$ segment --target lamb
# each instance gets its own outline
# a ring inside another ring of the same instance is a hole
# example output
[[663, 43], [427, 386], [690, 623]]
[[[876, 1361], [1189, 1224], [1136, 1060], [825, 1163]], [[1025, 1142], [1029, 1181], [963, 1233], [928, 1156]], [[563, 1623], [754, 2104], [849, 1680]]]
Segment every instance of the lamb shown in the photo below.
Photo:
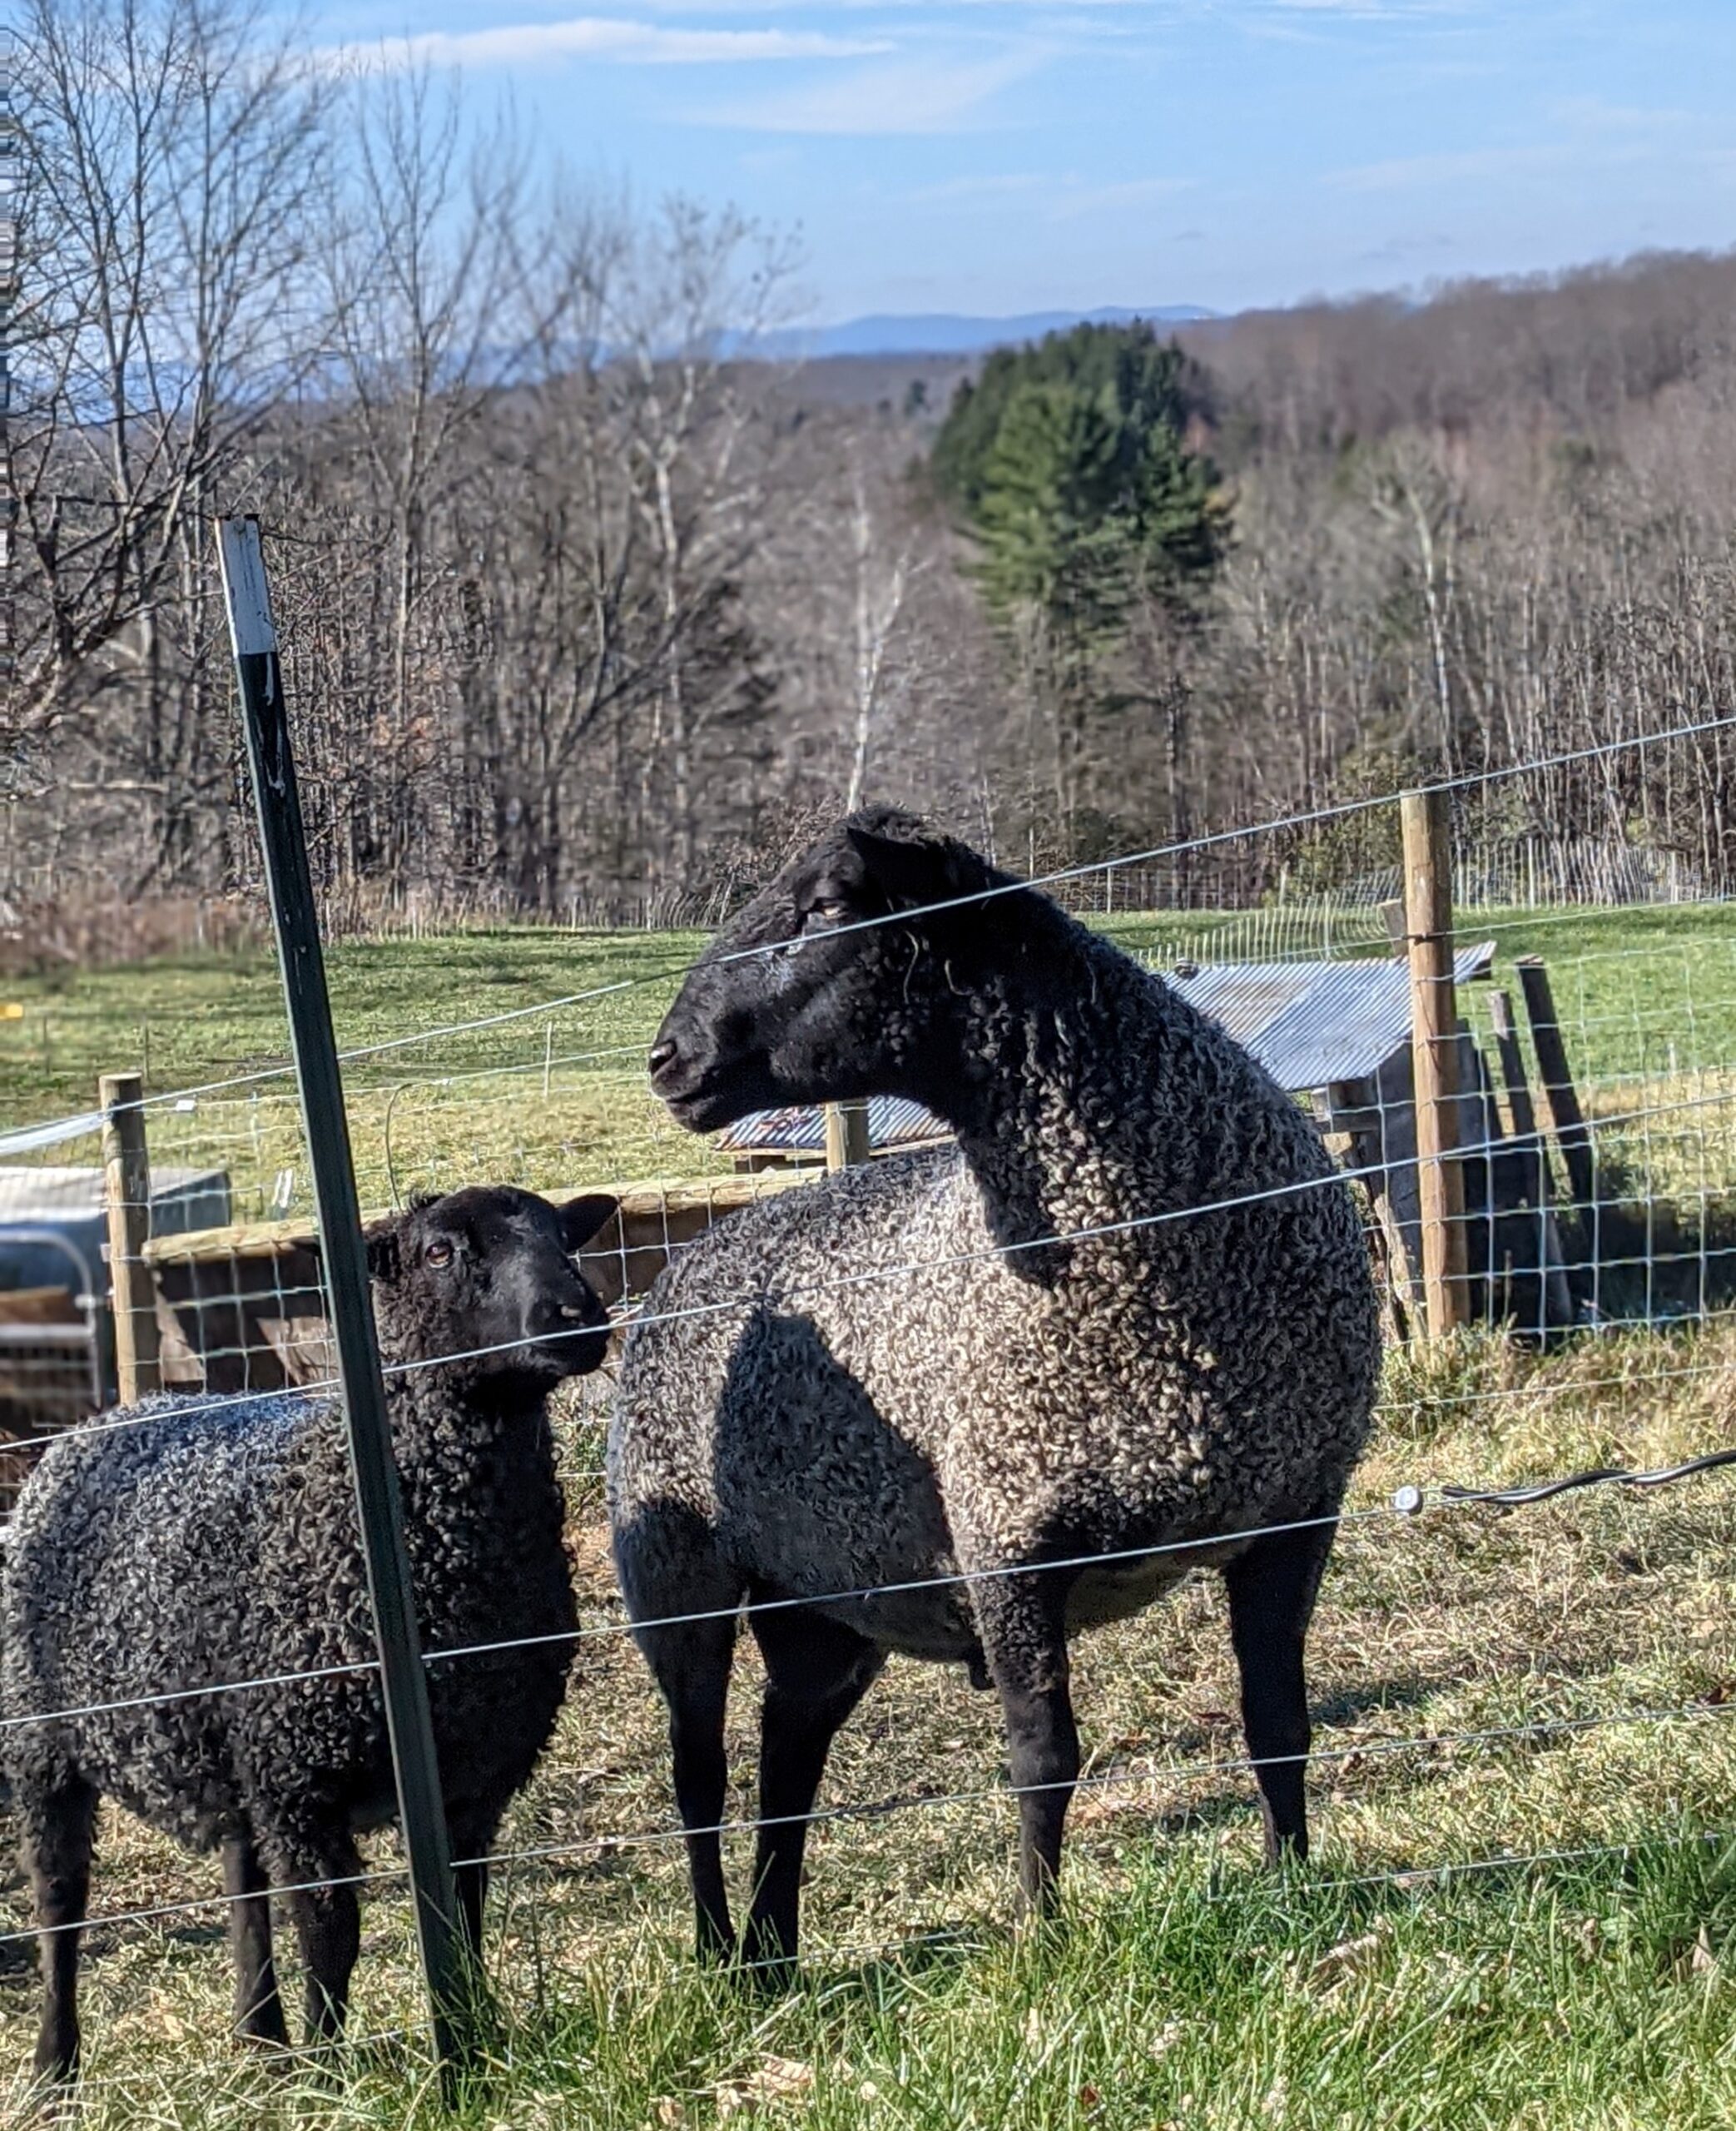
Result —
[[[999, 1693], [1019, 1815], [1022, 1905], [1050, 1908], [1080, 1751], [1069, 1689], [1069, 1637], [1143, 1608], [1197, 1565], [1223, 1571], [1270, 1859], [1306, 1855], [1304, 1641], [1346, 1485], [1368, 1432], [1380, 1354], [1376, 1303], [1356, 1208], [1310, 1122], [1242, 1048], [1158, 978], [974, 852], [902, 812], [876, 808], [836, 823], [755, 897], [692, 970], [649, 1054], [653, 1085], [679, 1124], [705, 1132], [765, 1107], [894, 1093], [916, 1098], [954, 1127], [956, 1151], [880, 1160], [742, 1211], [695, 1243], [659, 1279], [623, 1350], [608, 1458], [616, 1564], [637, 1642], [665, 1697], [702, 1958], [741, 1955], [774, 1977], [795, 1960], [805, 1828], [832, 1738], [892, 1653], [965, 1665]], [[742, 1600], [765, 1660], [757, 1855], [746, 1933], [735, 1941], [716, 1830], [725, 1797], [724, 1703]]]
[[[370, 1671], [284, 1678], [371, 1662], [376, 1652], [346, 1440], [334, 1394], [264, 1395], [240, 1404], [177, 1395], [147, 1400], [102, 1432], [73, 1433], [50, 1447], [22, 1492], [0, 1587], [0, 1718], [40, 1934], [46, 2002], [34, 2062], [40, 2074], [64, 2078], [76, 2069], [79, 1927], [87, 1914], [96, 1806], [106, 1795], [197, 1852], [222, 1852], [241, 2037], [270, 2046], [289, 2041], [274, 1968], [268, 1889], [285, 1890], [304, 1957], [308, 2041], [340, 2037], [360, 1938], [355, 1885], [360, 1865], [355, 1837], [394, 1817], [394, 1790], [378, 1677]], [[576, 1617], [547, 1401], [556, 1383], [598, 1367], [608, 1340], [607, 1314], [569, 1258], [616, 1210], [612, 1197], [582, 1196], [559, 1208], [523, 1190], [475, 1186], [415, 1205], [370, 1229], [368, 1258], [382, 1354], [389, 1364], [469, 1357], [387, 1374], [388, 1403], [422, 1637], [429, 1652], [541, 1637], [542, 1642], [430, 1665], [429, 1691], [454, 1857], [479, 1860], [548, 1740], [563, 1699]], [[479, 1945], [486, 1868], [469, 1861], [458, 1872], [461, 1930], [472, 1952]], [[154, 1703], [135, 1699], [252, 1678], [267, 1685]]]

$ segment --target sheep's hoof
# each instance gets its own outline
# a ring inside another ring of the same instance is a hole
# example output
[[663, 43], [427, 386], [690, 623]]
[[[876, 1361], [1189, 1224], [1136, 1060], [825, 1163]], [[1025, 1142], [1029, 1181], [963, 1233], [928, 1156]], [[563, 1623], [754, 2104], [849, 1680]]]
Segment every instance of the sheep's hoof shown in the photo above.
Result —
[[245, 2029], [237, 2030], [235, 2036], [236, 2050], [246, 2059], [277, 2074], [287, 2074], [291, 2068], [295, 2054], [286, 2031], [278, 2034]]
[[80, 2113], [77, 2061], [56, 2059], [39, 2051], [33, 2063], [32, 2102], [34, 2113], [38, 2121], [57, 2124], [75, 2123]]
[[49, 2094], [62, 2089], [77, 2079], [79, 2044], [76, 2034], [70, 2039], [57, 2031], [43, 2034], [37, 2044], [32, 2059], [32, 2072], [35, 2081]]

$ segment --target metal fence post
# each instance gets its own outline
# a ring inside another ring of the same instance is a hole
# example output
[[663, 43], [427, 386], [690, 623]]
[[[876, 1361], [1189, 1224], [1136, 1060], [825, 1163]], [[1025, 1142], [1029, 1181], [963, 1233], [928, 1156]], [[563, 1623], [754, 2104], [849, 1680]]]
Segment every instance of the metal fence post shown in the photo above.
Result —
[[1459, 1042], [1454, 980], [1449, 793], [1438, 788], [1401, 795], [1406, 941], [1409, 962], [1425, 1306], [1429, 1331], [1437, 1338], [1467, 1320], [1469, 1304], [1463, 1171], [1454, 1155], [1458, 1146]]
[[463, 2048], [460, 2023], [466, 1980], [457, 1932], [453, 1871], [369, 1283], [350, 1141], [258, 523], [252, 516], [218, 520], [220, 554], [256, 807], [312, 1173], [379, 1659], [386, 1716], [420, 1953], [430, 2002], [434, 2043], [448, 2086]]
[[102, 1142], [116, 1369], [120, 1402], [126, 1406], [162, 1388], [154, 1278], [142, 1253], [150, 1232], [150, 1180], [141, 1075], [134, 1074], [103, 1075], [99, 1080], [99, 1105], [103, 1115]]

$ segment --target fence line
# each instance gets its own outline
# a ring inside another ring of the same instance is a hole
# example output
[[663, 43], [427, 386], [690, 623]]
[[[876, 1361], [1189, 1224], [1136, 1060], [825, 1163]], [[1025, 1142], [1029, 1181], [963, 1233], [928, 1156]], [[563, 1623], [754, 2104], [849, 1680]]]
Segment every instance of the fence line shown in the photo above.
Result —
[[[1652, 1471], [1603, 1467], [1515, 1488], [1466, 1487], [1452, 1482], [1401, 1486], [1388, 1503], [1151, 1544], [990, 1567], [642, 1618], [611, 1621], [553, 1633], [428, 1650], [420, 1654], [424, 1666], [535, 1647], [733, 1620], [750, 1620], [763, 1614], [863, 1602], [877, 1598], [1181, 1555], [1204, 1556], [1220, 1549], [1304, 1530], [1411, 1521], [1426, 1512], [1482, 1506], [1525, 1507], [1570, 1491], [1612, 1485], [1649, 1489], [1736, 1465], [1736, 1448], [1721, 1448]], [[370, 1659], [21, 1715], [0, 1720], [0, 1731], [60, 1722], [211, 1696], [378, 1672], [378, 1659]]]
[[[1282, 1755], [1222, 1756], [1169, 1766], [1108, 1771], [1082, 1775], [1070, 1782], [999, 1783], [944, 1793], [904, 1793], [866, 1801], [845, 1801], [799, 1814], [739, 1818], [696, 1827], [674, 1826], [588, 1837], [559, 1844], [533, 1845], [454, 1860], [457, 1867], [537, 1864], [599, 1850], [615, 1850], [680, 1842], [696, 1835], [742, 1835], [767, 1827], [828, 1825], [841, 1821], [885, 1817], [897, 1812], [990, 1803], [1062, 1790], [1073, 1793], [1166, 1781], [1178, 1782], [1308, 1762], [1329, 1764], [1356, 1758], [1391, 1757], [1407, 1752], [1436, 1753], [1462, 1746], [1495, 1747], [1619, 1726], [1642, 1726], [1736, 1716], [1736, 1702], [1699, 1702], [1665, 1707], [1615, 1711], [1440, 1734], [1426, 1733]], [[225, 1893], [102, 1915], [57, 1925], [0, 1932], [0, 1945], [161, 1920], [257, 1899], [256, 1895]], [[404, 1880], [408, 1865], [393, 1865], [270, 1889], [275, 1896]]]
[[[1736, 1373], [1736, 1361], [1720, 1361], [1612, 1377], [1589, 1383], [1571, 1380], [1553, 1384], [1521, 1383], [1477, 1392], [1422, 1393], [1381, 1401], [1372, 1408], [1375, 1417], [1416, 1413], [1438, 1407], [1579, 1395]], [[112, 1419], [93, 1417], [73, 1426], [39, 1435], [4, 1438], [0, 1445], [7, 1453], [46, 1448], [75, 1434], [81, 1438], [147, 1424], [156, 1416], [131, 1411]], [[318, 1392], [335, 1389], [335, 1380], [323, 1379], [282, 1391], [256, 1390], [220, 1395], [185, 1394], [190, 1408], [203, 1414], [282, 1398], [305, 1398]], [[1617, 1320], [1580, 1327], [1584, 1334], [1601, 1336], [1648, 1328], [1644, 1320]], [[568, 1425], [588, 1430], [606, 1428], [606, 1416], [584, 1415], [573, 1419]], [[6, 1525], [0, 1522], [0, 1548], [5, 1544]], [[1734, 1247], [1717, 1255], [1736, 1255]]]
[[[1402, 794], [1386, 793], [1302, 811], [1256, 823], [1069, 866], [831, 928], [824, 935], [798, 935], [734, 951], [722, 962], [761, 958], [801, 945], [804, 937], [837, 937], [987, 902], [1009, 894], [1049, 888], [1074, 880], [1250, 838], [1305, 827], [1392, 805]], [[676, 963], [576, 993], [345, 1050], [339, 1054], [341, 1064], [385, 1055], [450, 1036], [500, 1026], [686, 974], [692, 963]], [[1420, 789], [1451, 793], [1735, 728], [1736, 713], [1720, 717], [1432, 782]], [[286, 1065], [146, 1097], [146, 1108], [286, 1076], [291, 1069]]]
[[999, 1783], [940, 1794], [915, 1791], [870, 1801], [846, 1801], [797, 1814], [746, 1817], [690, 1828], [679, 1826], [502, 1851], [458, 1862], [494, 1867], [517, 1862], [539, 1862], [600, 1847], [629, 1848], [687, 1840], [693, 1836], [743, 1835], [766, 1827], [823, 1825], [839, 1821], [880, 1817], [900, 1811], [978, 1804], [1058, 1791], [1077, 1792], [1165, 1781], [1183, 1782], [1206, 1776], [1247, 1773], [1267, 1768], [1444, 1751], [1461, 1746], [1497, 1746], [1547, 1737], [1573, 1736], [1610, 1726], [1654, 1725], [1736, 1715], [1736, 1702], [1711, 1703], [1700, 1701], [1667, 1708], [1620, 1711], [1442, 1734], [1419, 1734], [1396, 1740], [1375, 1739], [1343, 1746], [1261, 1756], [1233, 1756], [1177, 1765], [1083, 1774], [1076, 1778], [1025, 1784]]
[[[1101, 1240], [1195, 1219], [1237, 1211], [1350, 1182], [1366, 1183], [1386, 1175], [1391, 1164], [1382, 1161], [1353, 1167], [1333, 1163], [1317, 1175], [1225, 1198], [1070, 1229], [1057, 1229], [1024, 1240], [990, 1244], [928, 1258], [869, 1267], [791, 1285], [781, 1292], [786, 1299], [803, 1299], [886, 1280], [913, 1277], [1064, 1244]], [[563, 1339], [589, 1337], [585, 1327], [568, 1332], [526, 1337], [385, 1364], [386, 1376], [405, 1375], [456, 1364], [486, 1359], [528, 1345], [545, 1347]], [[1600, 1115], [1595, 1121], [1600, 1131], [1661, 1115], [1674, 1115], [1736, 1104], [1736, 1080], [1728, 1088]], [[624, 1313], [616, 1319], [642, 1328], [713, 1317], [754, 1302], [758, 1290], [743, 1290], [722, 1299], [672, 1309]], [[255, 1390], [230, 1394], [191, 1396], [188, 1409], [202, 1416], [284, 1393]], [[1525, 1142], [1494, 1136], [1457, 1148], [1457, 1159], [1500, 1154]], [[312, 1379], [295, 1388], [304, 1396], [336, 1389], [335, 1377]], [[89, 1423], [92, 1428], [136, 1424], [131, 1415], [116, 1422]], [[25, 1448], [50, 1438], [13, 1443], [12, 1448]], [[1485, 1214], [1467, 1214], [1466, 1222], [1485, 1221]]]
[[[1436, 1510], [1479, 1506], [1500, 1510], [1548, 1500], [1571, 1489], [1600, 1487], [1653, 1489], [1736, 1463], [1736, 1450], [1712, 1449], [1674, 1465], [1644, 1470], [1609, 1465], [1516, 1487], [1476, 1486], [1454, 1482], [1430, 1482], [1401, 1488], [1391, 1502], [1323, 1518], [1312, 1518], [1113, 1552], [955, 1573], [812, 1597], [761, 1601], [741, 1607], [672, 1616], [637, 1624], [623, 1620], [596, 1622], [568, 1634], [455, 1647], [422, 1653], [429, 1665], [556, 1642], [582, 1642], [609, 1634], [641, 1632], [690, 1622], [753, 1614], [776, 1607], [821, 1606], [863, 1601], [896, 1592], [969, 1584], [990, 1577], [1075, 1569], [1103, 1562], [1168, 1553], [1206, 1554], [1269, 1532], [1297, 1529], [1301, 1524], [1372, 1523]], [[1005, 1244], [994, 1244], [888, 1265], [863, 1267], [830, 1279], [791, 1286], [791, 1296], [804, 1296], [875, 1281], [902, 1279], [1047, 1245], [1110, 1237], [1199, 1215], [1223, 1214], [1348, 1179], [1366, 1182], [1384, 1172], [1384, 1164], [1333, 1168], [1317, 1177], [1191, 1206], [1180, 1206]], [[1350, 1759], [1357, 1754], [1391, 1754], [1535, 1739], [1606, 1726], [1662, 1725], [1721, 1711], [1723, 1705], [1691, 1703], [1672, 1708], [1619, 1710], [1580, 1717], [1540, 1718], [1533, 1722], [1471, 1732], [1382, 1741], [1322, 1751], [1310, 1757], [1323, 1762]], [[135, 1698], [6, 1719], [0, 1728], [63, 1721], [123, 1709], [177, 1702], [204, 1696], [263, 1689], [296, 1681], [360, 1677], [379, 1672], [377, 1658], [196, 1688], [176, 1688]], [[673, 966], [625, 979], [558, 1000], [394, 1038], [343, 1054], [351, 1061], [395, 1054], [450, 1036], [499, 1027], [678, 976], [682, 970]], [[1398, 1412], [1498, 1398], [1560, 1396], [1571, 1391], [1593, 1396], [1631, 1383], [1654, 1383], [1723, 1373], [1724, 1365], [1713, 1363], [1660, 1369], [1600, 1384], [1555, 1383], [1539, 1387], [1534, 1394], [1521, 1385], [1437, 1398], [1426, 1393], [1385, 1402], [1381, 1411]], [[1703, 1114], [1720, 1104], [1736, 1104], [1736, 1081], [1714, 1092], [1700, 1088], [1658, 1101], [1638, 1103], [1589, 1120], [1595, 1134], [1634, 1126], [1644, 1138], [1648, 1176], [1654, 1175], [1653, 1120]], [[1018, 1787], [1002, 1785], [976, 1791], [852, 1802], [784, 1819], [813, 1821], [881, 1815], [930, 1805], [944, 1806], [1018, 1796]], [[637, 1054], [638, 1046], [622, 1046], [572, 1054], [556, 1061], [549, 1051], [539, 1060], [447, 1073], [403, 1085], [439, 1086], [549, 1069], [553, 1064], [583, 1064]], [[629, 1835], [588, 1838], [584, 1841], [501, 1851], [478, 1862], [532, 1864], [570, 1852], [678, 1840], [691, 1830], [646, 1829]], [[1154, 1782], [1168, 1774], [1184, 1781], [1197, 1773], [1226, 1773], [1263, 1766], [1260, 1761], [1246, 1757], [1137, 1771], [1113, 1771], [1082, 1778], [1079, 1789], [1114, 1783]], [[1624, 743], [1454, 781], [1452, 789], [1667, 739], [1736, 724], [1735, 718]], [[146, 1105], [187, 1110], [202, 1097], [283, 1076], [285, 1067], [147, 1098]], [[1138, 862], [1139, 853], [1039, 879], [978, 892], [927, 907], [939, 911], [988, 900], [993, 897]], [[1582, 1254], [1564, 1268], [1568, 1271], [1644, 1262], [1649, 1271], [1645, 1317], [1631, 1320], [1611, 1319], [1589, 1329], [1600, 1333], [1616, 1330], [1627, 1322], [1652, 1322], [1650, 1273], [1654, 1254], [1649, 1240], [1644, 1259], [1602, 1256], [1594, 1237], [1590, 1256]], [[1458, 1150], [1471, 1157], [1535, 1149], [1541, 1160], [1545, 1134], [1540, 1130], [1527, 1134], [1490, 1135]], [[1632, 1028], [1638, 1043], [1644, 1044], [1648, 1033], [1637, 999], [1632, 1014], [1584, 1012], [1576, 1025], [1583, 1031]], [[514, 1339], [455, 1354], [393, 1364], [387, 1373], [397, 1374], [508, 1352], [526, 1342]], [[679, 1322], [741, 1307], [746, 1295], [694, 1308], [637, 1313], [638, 1322], [648, 1324]], [[81, 1929], [139, 1921], [215, 1905], [205, 1900], [87, 1919]], [[1607, 1073], [1599, 1081], [1600, 1090], [1653, 1085], [1659, 1076], [1642, 1065], [1631, 1070]], [[193, 1404], [200, 1415], [250, 1404], [273, 1394], [254, 1390], [233, 1396], [204, 1397]], [[1703, 1304], [1707, 1292], [1706, 1266], [1732, 1251], [1710, 1246], [1703, 1220], [1698, 1249]], [[310, 1886], [354, 1885], [402, 1878], [401, 1870], [389, 1870], [310, 1883]], [[1582, 1210], [1594, 1224], [1605, 1210], [1595, 1195], [1589, 1201], [1552, 1201], [1553, 1210], [1565, 1216]], [[1521, 926], [1576, 922], [1580, 914], [1559, 914], [1491, 926], [1487, 930], [1506, 931]], [[861, 921], [841, 930], [864, 930], [921, 916], [920, 910]], [[1173, 849], [1183, 850], [1262, 833], [1257, 829], [1229, 832]], [[87, 1423], [92, 1433], [139, 1423], [148, 1414]], [[1708, 1200], [1704, 1140], [1700, 1145], [1699, 1195], [1703, 1213]], [[765, 955], [791, 943], [786, 941], [740, 951], [732, 960]], [[1736, 1006], [1734, 996], [1700, 1001], [1702, 1013]], [[300, 1388], [304, 1396], [334, 1388], [333, 1379], [320, 1378]], [[719, 1832], [737, 1832], [768, 1823], [744, 1820], [720, 1824]], [[1493, 1205], [1466, 1215], [1467, 1221], [1494, 1223]], [[34, 1930], [0, 1934], [0, 1943], [37, 1936]], [[1355, 811], [1391, 802], [1385, 797], [1332, 811]], [[1587, 962], [1620, 959], [1614, 951], [1579, 957]], [[7, 1447], [19, 1449], [57, 1438], [42, 1436]], [[1676, 1075], [1674, 1046], [1672, 1042], [1669, 1072]], [[237, 1131], [231, 1144], [244, 1144], [247, 1135]], [[90, 1129], [88, 1113], [73, 1121]], [[1291, 1756], [1267, 1757], [1268, 1761], [1302, 1759]], [[275, 1290], [280, 1300], [287, 1300], [280, 1284]], [[1294, 824], [1263, 824], [1267, 830]]]
[[[1689, 1850], [1736, 1845], [1736, 1831], [1714, 1829], [1665, 1832], [1605, 1843], [1558, 1846], [1446, 1861], [1431, 1865], [1396, 1867], [1376, 1874], [1265, 1880], [1257, 1891], [1284, 1900], [1298, 1894], [1312, 1898], [1389, 1887], [1412, 1894], [1422, 1884], [1546, 1865], [1566, 1865], [1634, 1855], [1649, 1848]], [[985, 1947], [985, 1925], [951, 1925], [881, 1940], [821, 1945], [817, 1957], [829, 1965], [860, 1963], [892, 1955], [912, 1955], [938, 1946], [977, 1953]], [[416, 2030], [399, 2028], [373, 2031], [354, 2039], [293, 2046], [282, 2054], [287, 2064], [409, 2039]], [[141, 2071], [81, 2079], [81, 2091], [105, 2091], [147, 2085], [156, 2075]], [[1201, 1891], [1199, 1900], [1215, 1905], [1249, 1898], [1250, 1890], [1213, 1885]], [[749, 1974], [783, 1965], [775, 1956], [734, 1962], [733, 1972]], [[506, 2038], [506, 2062], [512, 2062], [512, 2037]]]
[[[781, 1292], [786, 1300], [803, 1299], [885, 1281], [911, 1278], [1065, 1244], [1103, 1240], [1179, 1222], [1236, 1211], [1349, 1182], [1369, 1183], [1386, 1175], [1391, 1164], [1385, 1160], [1353, 1166], [1334, 1163], [1313, 1177], [1223, 1198], [1072, 1229], [1055, 1229], [1036, 1236], [854, 1270], [791, 1285]], [[1600, 1115], [1595, 1121], [1597, 1130], [1736, 1105], [1736, 1080], [1727, 1088]], [[589, 1337], [584, 1327], [568, 1332], [521, 1338], [385, 1364], [387, 1378], [487, 1359], [528, 1345], [544, 1347], [562, 1339]], [[744, 1290], [715, 1300], [667, 1309], [622, 1312], [615, 1320], [643, 1328], [716, 1317], [752, 1303], [758, 1290]], [[192, 1394], [188, 1410], [203, 1416], [285, 1393], [255, 1390], [228, 1394]], [[1491, 1156], [1541, 1143], [1541, 1132], [1518, 1140], [1495, 1135], [1458, 1147], [1457, 1159]], [[295, 1387], [305, 1397], [337, 1389], [337, 1378], [322, 1376]], [[84, 1423], [92, 1431], [137, 1424], [146, 1414]], [[1598, 1259], [1563, 1266], [1565, 1271], [1649, 1261]], [[58, 1438], [53, 1435], [14, 1440], [7, 1448], [21, 1450]], [[1488, 1223], [1496, 1217], [1486, 1211], [1466, 1214], [1466, 1224]], [[1702, 1259], [1736, 1254], [1736, 1244], [1728, 1249], [1698, 1253]], [[1602, 1330], [1623, 1329], [1628, 1320], [1605, 1321]], [[1560, 1212], [1575, 1211], [1575, 1203], [1562, 1203]]]

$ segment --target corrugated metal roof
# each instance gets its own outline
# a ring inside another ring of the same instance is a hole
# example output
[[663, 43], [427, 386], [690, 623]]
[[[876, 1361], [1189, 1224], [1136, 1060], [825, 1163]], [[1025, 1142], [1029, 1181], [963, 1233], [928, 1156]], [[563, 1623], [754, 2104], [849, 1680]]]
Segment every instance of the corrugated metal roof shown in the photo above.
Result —
[[[1296, 1094], [1372, 1075], [1411, 1037], [1409, 971], [1401, 960], [1205, 965], [1184, 976], [1174, 970], [1159, 972], [1184, 998], [1214, 1019], [1256, 1056], [1282, 1088]], [[1462, 984], [1486, 974], [1495, 952], [1494, 941], [1460, 948], [1455, 955], [1455, 981]]]
[[[107, 1206], [105, 1174], [102, 1168], [32, 1165], [0, 1168], [0, 1224], [104, 1217]], [[222, 1170], [153, 1165], [151, 1177], [153, 1215], [179, 1210], [179, 1202], [221, 1198], [228, 1204], [228, 1178]]]
[[[809, 1106], [788, 1106], [746, 1116], [721, 1135], [719, 1145], [731, 1151], [824, 1152], [825, 1144], [824, 1117], [821, 1109]], [[946, 1137], [947, 1128], [921, 1105], [902, 1096], [880, 1095], [868, 1099], [869, 1143], [875, 1150], [905, 1146]]]
[[[1156, 972], [1247, 1048], [1285, 1090], [1299, 1094], [1372, 1075], [1411, 1038], [1409, 972], [1402, 960], [1263, 962], [1200, 966], [1184, 976], [1175, 969]], [[814, 1107], [791, 1106], [746, 1116], [721, 1135], [720, 1145], [733, 1152], [824, 1152], [825, 1133], [822, 1111]], [[876, 1096], [869, 1100], [870, 1143], [875, 1150], [945, 1137], [947, 1129], [921, 1105], [905, 1097]], [[1487, 974], [1496, 951], [1494, 941], [1458, 949], [1455, 957], [1455, 981], [1465, 983]]]

